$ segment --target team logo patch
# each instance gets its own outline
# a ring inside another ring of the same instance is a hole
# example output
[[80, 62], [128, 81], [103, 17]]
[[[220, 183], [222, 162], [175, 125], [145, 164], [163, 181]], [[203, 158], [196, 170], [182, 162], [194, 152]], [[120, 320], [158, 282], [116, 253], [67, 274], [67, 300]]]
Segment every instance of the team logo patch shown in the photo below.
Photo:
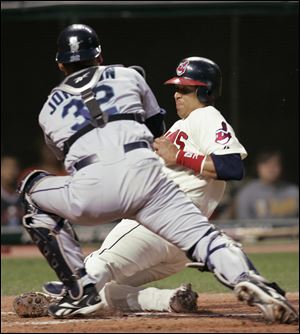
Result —
[[70, 37], [69, 41], [70, 51], [73, 52], [78, 52], [80, 45], [83, 41], [78, 41], [78, 37], [77, 36], [73, 36], [71, 37]]
[[85, 78], [89, 76], [89, 73], [86, 73], [81, 76], [74, 79], [74, 81], [76, 84], [83, 80]]
[[232, 137], [231, 133], [227, 130], [227, 126], [225, 122], [222, 122], [222, 128], [217, 130], [216, 133], [216, 135], [215, 142], [220, 144], [223, 145], [227, 144]]
[[176, 70], [177, 75], [180, 76], [184, 74], [186, 70], [188, 65], [189, 65], [189, 61], [188, 60], [179, 64]]

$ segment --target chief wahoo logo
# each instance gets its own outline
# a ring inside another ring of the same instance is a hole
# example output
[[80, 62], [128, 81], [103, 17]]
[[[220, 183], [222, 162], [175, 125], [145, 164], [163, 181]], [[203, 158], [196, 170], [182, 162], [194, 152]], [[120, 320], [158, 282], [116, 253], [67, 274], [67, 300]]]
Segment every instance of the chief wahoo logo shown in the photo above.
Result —
[[227, 130], [227, 126], [225, 122], [223, 122], [221, 123], [222, 127], [221, 129], [216, 130], [216, 137], [215, 142], [223, 145], [227, 144], [231, 138], [232, 137], [230, 132]]
[[188, 65], [189, 65], [189, 61], [187, 59], [185, 62], [181, 62], [178, 66], [176, 70], [177, 75], [180, 76], [185, 73], [186, 70]]

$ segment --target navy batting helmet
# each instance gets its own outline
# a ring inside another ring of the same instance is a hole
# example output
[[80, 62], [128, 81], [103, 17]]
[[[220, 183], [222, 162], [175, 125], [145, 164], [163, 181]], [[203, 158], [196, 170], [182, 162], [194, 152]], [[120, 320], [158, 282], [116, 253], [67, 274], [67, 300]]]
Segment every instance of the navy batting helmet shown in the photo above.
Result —
[[74, 24], [65, 28], [60, 34], [58, 38], [57, 43], [58, 51], [56, 55], [56, 61], [60, 63], [71, 63], [80, 61], [93, 59], [99, 56], [101, 52], [101, 48], [100, 44], [99, 39], [95, 31], [90, 27], [86, 25], [82, 24]]
[[165, 82], [165, 84], [186, 85], [197, 86], [197, 95], [199, 100], [204, 103], [213, 103], [215, 99], [221, 96], [221, 90], [222, 80], [221, 71], [218, 65], [212, 61], [206, 58], [198, 57], [189, 57], [182, 60], [177, 67], [176, 72], [177, 76], [174, 77]]

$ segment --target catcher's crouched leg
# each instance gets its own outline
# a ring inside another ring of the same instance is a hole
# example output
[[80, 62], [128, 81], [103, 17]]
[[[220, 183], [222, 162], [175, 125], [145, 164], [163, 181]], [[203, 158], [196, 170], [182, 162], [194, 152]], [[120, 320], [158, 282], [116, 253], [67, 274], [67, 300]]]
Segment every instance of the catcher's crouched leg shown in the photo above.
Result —
[[48, 306], [52, 303], [56, 301], [56, 299], [49, 296], [43, 293], [39, 292], [28, 292], [20, 295], [15, 298], [13, 302], [13, 307], [16, 314], [20, 317], [31, 317], [29, 318], [38, 317], [43, 317], [48, 315]]
[[[23, 221], [24, 226], [30, 235], [33, 241], [38, 247], [50, 266], [56, 273], [59, 279], [68, 287], [70, 296], [75, 299], [79, 299], [82, 295], [83, 291], [82, 281], [87, 279], [87, 275], [83, 263], [83, 256], [70, 224], [65, 220], [61, 219], [56, 222], [55, 217], [51, 217], [46, 214], [39, 213], [24, 216]], [[93, 283], [92, 281], [83, 283]]]
[[58, 277], [68, 289], [70, 296], [74, 299], [80, 299], [83, 292], [83, 286], [92, 283], [96, 283], [86, 273], [84, 266], [84, 257], [79, 244], [77, 236], [71, 224], [66, 220], [56, 215], [44, 212], [31, 200], [31, 193], [35, 188], [36, 185], [43, 181], [44, 178], [51, 177], [49, 173], [40, 170], [36, 170], [27, 175], [22, 182], [19, 188], [19, 192], [23, 201], [27, 213], [23, 218], [23, 225], [41, 252], [48, 262], [50, 266], [56, 273]]
[[[42, 181], [51, 176], [47, 173], [43, 171], [34, 171], [25, 178], [20, 186], [19, 191], [24, 202], [27, 214], [23, 218], [23, 224], [30, 235], [33, 241], [38, 247], [50, 266], [56, 273], [58, 277], [67, 288], [66, 294], [56, 303], [51, 303], [48, 307], [48, 314], [56, 318], [65, 318], [80, 314], [82, 315], [91, 313], [95, 311], [100, 307], [101, 300], [96, 287], [97, 278], [87, 275], [84, 264], [84, 257], [77, 238], [71, 225], [67, 220], [52, 213], [48, 213], [42, 210], [32, 199], [32, 194], [37, 192], [37, 187], [43, 185]], [[34, 198], [38, 199], [38, 195]], [[43, 191], [48, 191], [44, 188]]]

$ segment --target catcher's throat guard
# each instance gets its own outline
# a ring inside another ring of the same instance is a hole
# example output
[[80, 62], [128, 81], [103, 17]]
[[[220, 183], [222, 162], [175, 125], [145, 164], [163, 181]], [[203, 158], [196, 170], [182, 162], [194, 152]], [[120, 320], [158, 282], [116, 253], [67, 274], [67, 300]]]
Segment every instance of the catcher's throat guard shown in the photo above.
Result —
[[53, 90], [60, 90], [73, 95], [81, 95], [82, 98], [90, 113], [91, 117], [91, 123], [96, 127], [101, 127], [105, 126], [108, 120], [108, 114], [102, 111], [98, 103], [92, 90], [95, 85], [99, 82], [104, 71], [107, 67], [99, 66], [92, 66], [77, 72], [70, 75], [57, 87]]

